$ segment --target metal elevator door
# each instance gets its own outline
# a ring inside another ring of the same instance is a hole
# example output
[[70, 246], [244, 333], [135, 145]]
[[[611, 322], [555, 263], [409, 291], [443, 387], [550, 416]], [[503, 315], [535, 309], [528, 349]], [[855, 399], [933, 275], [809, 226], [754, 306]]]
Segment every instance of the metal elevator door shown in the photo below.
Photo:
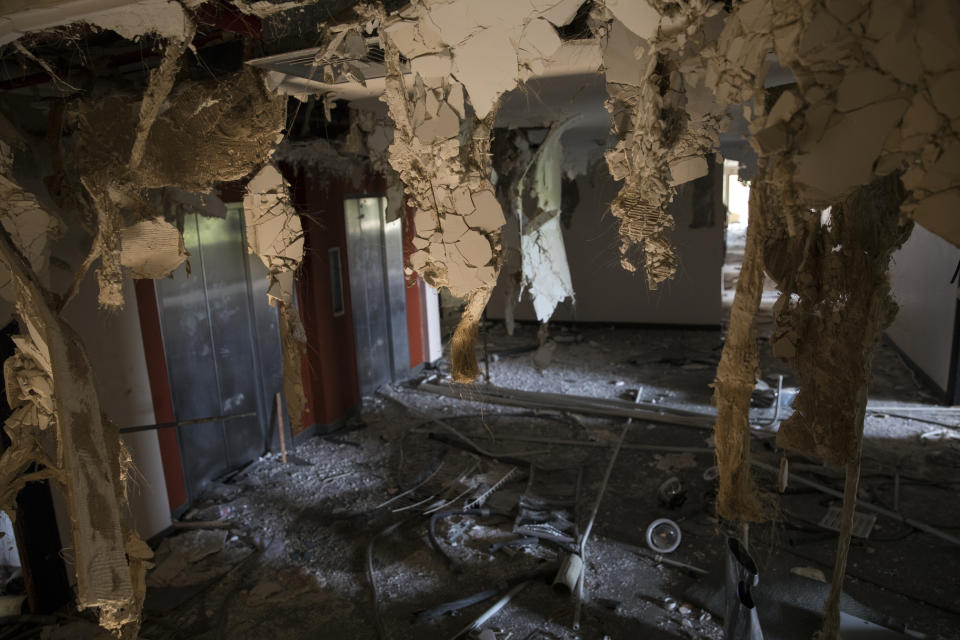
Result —
[[407, 332], [405, 291], [402, 249], [402, 229], [400, 220], [386, 221], [386, 198], [368, 196], [346, 198], [344, 204], [346, 230], [348, 270], [358, 372], [358, 383], [361, 395], [370, 395], [381, 385], [397, 379], [410, 369], [409, 346]]
[[230, 204], [224, 219], [191, 215], [185, 216], [183, 237], [189, 255], [189, 276], [186, 262], [168, 278], [155, 281], [165, 354], [176, 421], [218, 417], [222, 419], [177, 428], [185, 480], [189, 498], [194, 500], [208, 482], [260, 456], [268, 444], [266, 439], [271, 423], [272, 395], [282, 390], [282, 368], [277, 310], [268, 306], [266, 270], [257, 257], [247, 254], [242, 207]]

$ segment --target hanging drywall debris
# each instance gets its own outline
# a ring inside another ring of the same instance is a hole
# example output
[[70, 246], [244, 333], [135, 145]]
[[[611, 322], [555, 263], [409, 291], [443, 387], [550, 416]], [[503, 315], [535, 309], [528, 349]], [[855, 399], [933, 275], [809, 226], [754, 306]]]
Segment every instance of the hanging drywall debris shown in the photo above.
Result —
[[[0, 222], [15, 244], [22, 249], [31, 267], [42, 279], [46, 278], [51, 244], [62, 231], [63, 225], [53, 208], [44, 205], [33, 192], [23, 188], [14, 176], [16, 145], [26, 152], [26, 144], [21, 140], [0, 140]], [[0, 262], [0, 294], [6, 301], [15, 302], [16, 293], [9, 271]], [[0, 132], [15, 132], [13, 126], [0, 115]]]
[[142, 221], [120, 230], [122, 265], [128, 269], [131, 277], [156, 279], [168, 276], [188, 257], [181, 234], [174, 225], [160, 219]]
[[603, 58], [607, 74], [608, 108], [618, 144], [605, 155], [612, 177], [625, 182], [610, 209], [620, 221], [621, 265], [631, 272], [643, 265], [650, 289], [673, 276], [678, 261], [668, 236], [674, 223], [666, 208], [675, 196], [675, 187], [707, 174], [708, 168], [705, 156], [717, 145], [726, 114], [715, 99], [701, 63], [693, 58], [708, 42], [703, 25], [718, 15], [722, 5], [705, 2], [687, 3], [663, 15], [651, 4], [644, 0], [637, 2], [609, 2], [593, 12], [594, 30], [604, 41]]
[[540, 0], [528, 3], [517, 3], [510, 0], [492, 0], [480, 3], [469, 0], [455, 0], [448, 2], [430, 0], [423, 3], [416, 3], [398, 13], [398, 20], [384, 21], [383, 33], [411, 63], [412, 70], [425, 78], [451, 77], [461, 83], [478, 118], [483, 120], [494, 110], [499, 96], [535, 74], [542, 73], [560, 48], [561, 41], [554, 27], [569, 23], [585, 0], [563, 0], [559, 2]]
[[[69, 301], [89, 267], [99, 258], [102, 265], [97, 269], [102, 307], [117, 309], [124, 305], [121, 293], [122, 269], [120, 229], [142, 220], [153, 220], [162, 213], [149, 204], [146, 190], [173, 187], [196, 194], [210, 194], [215, 182], [241, 179], [268, 160], [284, 123], [284, 99], [268, 92], [257, 71], [247, 68], [213, 83], [183, 82], [166, 95], [161, 90], [149, 91], [144, 100], [155, 105], [149, 108], [118, 96], [80, 100], [76, 113], [78, 124], [73, 162], [69, 167], [73, 182], [82, 186], [82, 201], [87, 203], [98, 222], [95, 240], [66, 297]], [[170, 77], [156, 71], [151, 77], [151, 86], [166, 85]], [[153, 115], [158, 101], [163, 103], [163, 111]]]
[[[73, 556], [77, 574], [77, 606], [99, 611], [101, 625], [116, 632], [119, 637], [136, 638], [144, 589], [141, 557], [132, 563], [126, 553], [136, 535], [126, 529], [121, 511], [122, 493], [119, 432], [102, 418], [89, 362], [76, 333], [62, 321], [47, 304], [53, 298], [42, 286], [6, 230], [0, 230], [0, 257], [14, 277], [18, 294], [17, 311], [29, 334], [18, 339], [18, 354], [5, 368], [8, 395], [20, 417], [29, 419], [15, 429], [56, 425], [56, 452], [41, 451], [36, 437], [23, 449], [23, 437], [12, 438], [16, 449], [4, 452], [0, 468], [3, 474], [17, 473], [4, 487], [5, 509], [12, 509], [17, 488], [30, 479], [53, 478], [62, 481], [71, 516]], [[44, 475], [19, 475], [29, 462], [39, 462], [50, 469]], [[23, 400], [24, 390], [31, 401]]]
[[452, 77], [431, 79], [429, 86], [421, 75], [414, 75], [411, 100], [399, 63], [400, 52], [385, 28], [384, 46], [387, 68], [386, 89], [383, 96], [395, 125], [393, 141], [389, 148], [389, 161], [405, 185], [409, 206], [414, 208], [413, 223], [416, 230], [418, 250], [410, 256], [409, 267], [433, 287], [446, 286], [453, 295], [467, 300], [467, 309], [454, 335], [452, 359], [454, 377], [460, 381], [472, 381], [478, 373], [474, 352], [477, 324], [496, 281], [500, 265], [500, 231], [505, 219], [490, 180], [490, 126], [496, 114], [489, 112], [483, 120], [469, 110], [463, 120], [459, 115], [464, 86]]
[[268, 270], [270, 302], [280, 308], [281, 339], [283, 350], [284, 394], [294, 434], [301, 429], [306, 406], [302, 376], [302, 364], [306, 346], [306, 336], [295, 301], [295, 273], [302, 260], [304, 243], [301, 222], [290, 198], [288, 186], [276, 165], [272, 163], [263, 167], [248, 183], [243, 201], [249, 251], [258, 255]]

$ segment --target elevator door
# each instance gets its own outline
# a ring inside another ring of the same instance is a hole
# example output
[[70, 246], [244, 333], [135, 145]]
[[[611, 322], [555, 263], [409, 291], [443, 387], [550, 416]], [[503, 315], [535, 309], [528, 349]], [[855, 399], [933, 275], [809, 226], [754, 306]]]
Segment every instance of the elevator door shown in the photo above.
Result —
[[358, 372], [358, 383], [361, 395], [370, 395], [381, 385], [397, 379], [410, 369], [402, 248], [401, 220], [386, 221], [386, 198], [369, 196], [346, 198], [344, 205], [346, 227], [348, 270]]
[[185, 217], [183, 237], [189, 257], [189, 275], [186, 262], [168, 278], [155, 281], [166, 359], [176, 421], [220, 418], [177, 428], [183, 467], [189, 498], [194, 500], [208, 482], [260, 456], [267, 446], [273, 395], [282, 389], [282, 370], [277, 311], [268, 305], [266, 272], [259, 260], [246, 251], [242, 208], [231, 204], [224, 219], [190, 215]]

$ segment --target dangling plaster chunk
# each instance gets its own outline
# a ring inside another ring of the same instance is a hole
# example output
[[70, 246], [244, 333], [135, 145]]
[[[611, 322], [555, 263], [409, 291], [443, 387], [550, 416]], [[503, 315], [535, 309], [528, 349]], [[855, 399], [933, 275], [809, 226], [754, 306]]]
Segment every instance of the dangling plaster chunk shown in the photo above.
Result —
[[604, 10], [595, 12], [596, 30], [605, 38], [604, 64], [607, 69], [608, 109], [612, 117], [612, 131], [618, 138], [617, 146], [606, 153], [610, 176], [625, 183], [611, 205], [611, 211], [620, 221], [621, 265], [631, 272], [643, 265], [651, 290], [674, 275], [677, 258], [668, 236], [675, 222], [666, 211], [675, 194], [675, 186], [706, 175], [707, 166], [705, 157], [719, 141], [719, 131], [725, 117], [724, 110], [717, 102], [702, 66], [691, 61], [705, 44], [704, 22], [718, 14], [723, 5], [701, 2], [689, 3], [663, 16], [647, 1], [631, 2], [618, 0], [606, 3]]
[[279, 306], [283, 364], [284, 393], [293, 432], [299, 431], [303, 423], [303, 413], [307, 411], [302, 376], [302, 364], [306, 346], [306, 334], [296, 307], [294, 275], [302, 260], [304, 243], [301, 222], [290, 198], [288, 186], [274, 162], [263, 167], [248, 184], [244, 197], [244, 214], [249, 250], [258, 255], [268, 270], [269, 285], [268, 294], [271, 304]]
[[[481, 120], [466, 108], [463, 85], [451, 76], [426, 83], [420, 75], [414, 75], [411, 101], [399, 64], [400, 51], [390, 37], [391, 29], [385, 28], [383, 40], [387, 67], [386, 87], [382, 100], [387, 104], [395, 126], [393, 142], [389, 148], [389, 161], [404, 183], [409, 205], [417, 210], [413, 220], [417, 238], [414, 243], [418, 250], [409, 257], [409, 267], [433, 287], [447, 286], [452, 295], [467, 299], [467, 309], [455, 333], [452, 349], [453, 377], [460, 382], [474, 381], [478, 371], [474, 353], [474, 343], [480, 316], [495, 284], [501, 261], [500, 231], [505, 219], [490, 182], [490, 126], [496, 114], [490, 112]], [[475, 97], [469, 93], [470, 104]]]
[[181, 234], [173, 225], [161, 219], [142, 221], [120, 230], [121, 246], [121, 262], [130, 272], [130, 277], [156, 279], [166, 277], [175, 270], [188, 257]]
[[[271, 274], [295, 270], [302, 260], [303, 252], [303, 233], [300, 219], [293, 206], [286, 183], [275, 164], [267, 164], [248, 183], [243, 202], [248, 243], [250, 251], [258, 255]], [[292, 297], [293, 291], [289, 290], [283, 293]]]
[[[93, 373], [84, 349], [76, 335], [47, 304], [48, 292], [44, 291], [32, 270], [6, 231], [0, 233], [0, 257], [14, 277], [18, 294], [17, 309], [23, 324], [27, 325], [34, 352], [44, 354], [37, 362], [48, 359], [53, 399], [53, 416], [45, 418], [49, 423], [54, 416], [61, 460], [54, 460], [37, 451], [25, 454], [53, 469], [46, 476], [63, 481], [70, 514], [77, 582], [77, 606], [98, 610], [101, 625], [123, 637], [137, 637], [144, 589], [142, 559], [127, 556], [128, 543], [137, 535], [126, 530], [121, 512], [120, 441], [116, 428], [103, 420], [93, 380]], [[3, 474], [17, 452], [3, 454]], [[41, 388], [39, 377], [26, 382], [35, 389]], [[32, 424], [42, 427], [43, 421], [38, 414]], [[13, 367], [4, 367], [8, 374]]]
[[[411, 63], [411, 69], [424, 78], [453, 78], [461, 83], [478, 118], [483, 120], [492, 113], [501, 94], [512, 89], [532, 75], [543, 72], [562, 45], [554, 27], [570, 23], [584, 0], [537, 1], [520, 4], [511, 0], [488, 0], [480, 3], [475, 0], [430, 0], [400, 12], [401, 20], [384, 25], [383, 33]], [[453, 95], [449, 105], [463, 118], [462, 101]]]

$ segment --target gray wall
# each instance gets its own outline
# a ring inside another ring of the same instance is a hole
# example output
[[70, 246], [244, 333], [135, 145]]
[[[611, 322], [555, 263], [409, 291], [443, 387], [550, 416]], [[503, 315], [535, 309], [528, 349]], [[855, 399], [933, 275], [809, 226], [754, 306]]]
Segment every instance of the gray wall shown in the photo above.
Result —
[[957, 285], [949, 282], [960, 258], [960, 249], [916, 224], [910, 238], [894, 256], [891, 271], [891, 284], [894, 296], [900, 307], [898, 317], [887, 333], [896, 345], [942, 390], [947, 390], [956, 313]]
[[[691, 229], [693, 198], [691, 189], [681, 189], [672, 209], [677, 223], [671, 236], [681, 262], [673, 280], [663, 283], [657, 291], [651, 292], [647, 288], [645, 275], [641, 272], [630, 273], [621, 268], [619, 261], [618, 220], [610, 214], [609, 205], [619, 189], [602, 164], [588, 175], [578, 177], [579, 203], [574, 212], [570, 229], [564, 229], [564, 237], [576, 300], [560, 303], [552, 319], [558, 321], [643, 323], [648, 324], [716, 325], [721, 323], [721, 298], [723, 251], [723, 217], [717, 214], [713, 227]], [[488, 307], [488, 318], [503, 319], [504, 293], [502, 285], [498, 284]], [[525, 293], [523, 302], [516, 308], [517, 320], [536, 320], [532, 305]]]

